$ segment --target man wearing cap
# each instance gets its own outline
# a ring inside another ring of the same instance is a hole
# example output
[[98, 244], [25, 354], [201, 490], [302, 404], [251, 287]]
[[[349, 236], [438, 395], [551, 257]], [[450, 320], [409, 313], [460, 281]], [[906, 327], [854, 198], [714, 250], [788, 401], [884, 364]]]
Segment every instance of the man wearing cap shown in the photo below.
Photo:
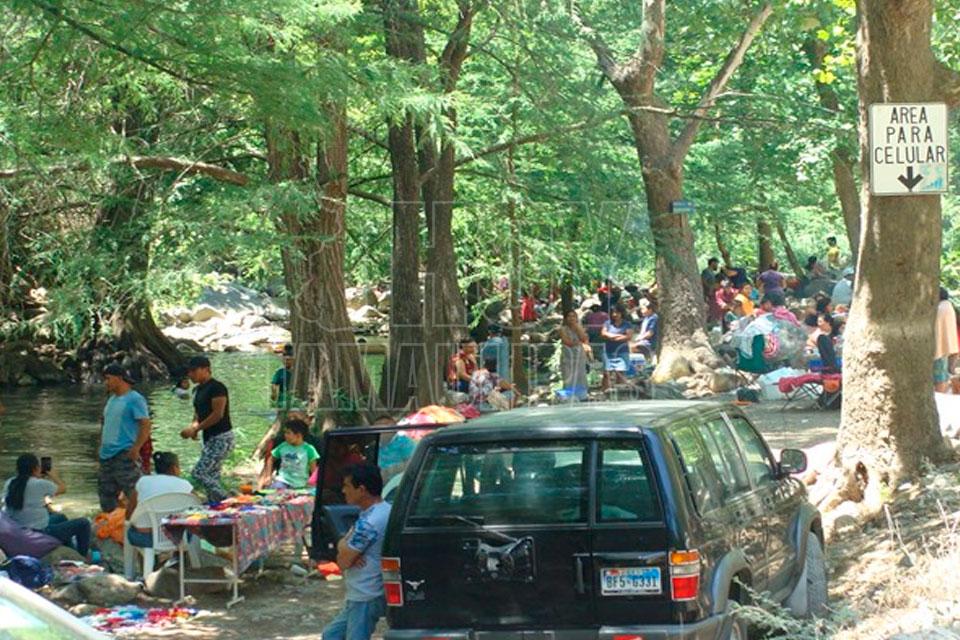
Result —
[[119, 364], [110, 364], [103, 371], [105, 386], [110, 395], [103, 409], [101, 440], [99, 451], [98, 494], [101, 509], [109, 513], [116, 509], [120, 492], [126, 496], [126, 518], [130, 517], [136, 507], [137, 497], [135, 486], [141, 475], [140, 458], [141, 450], [150, 439], [151, 423], [146, 399], [132, 388], [133, 379]]
[[854, 269], [850, 267], [843, 270], [843, 277], [837, 282], [832, 291], [831, 296], [831, 300], [834, 305], [844, 305], [848, 306], [852, 303], [853, 289]]
[[228, 497], [221, 482], [222, 464], [234, 446], [234, 436], [230, 419], [228, 392], [224, 384], [212, 377], [210, 360], [203, 356], [194, 356], [187, 364], [187, 375], [195, 385], [194, 400], [195, 417], [191, 425], [180, 432], [182, 438], [196, 438], [199, 433], [203, 432], [203, 446], [200, 458], [192, 471], [194, 477], [204, 488], [210, 501], [220, 501]]

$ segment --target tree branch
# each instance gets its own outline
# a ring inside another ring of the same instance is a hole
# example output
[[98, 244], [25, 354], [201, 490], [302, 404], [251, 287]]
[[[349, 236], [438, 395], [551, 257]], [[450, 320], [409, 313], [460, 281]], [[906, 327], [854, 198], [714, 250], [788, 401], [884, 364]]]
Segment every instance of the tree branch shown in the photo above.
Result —
[[246, 186], [248, 179], [246, 175], [216, 165], [166, 156], [129, 156], [122, 160], [138, 169], [155, 169], [177, 171], [187, 174], [202, 174], [213, 178], [218, 181], [233, 184], [239, 186]]
[[[159, 156], [122, 156], [114, 159], [110, 162], [117, 164], [124, 163], [139, 169], [155, 169], [177, 171], [188, 174], [203, 174], [220, 181], [244, 187], [249, 181], [246, 175], [212, 164], [187, 160], [173, 157]], [[73, 165], [58, 165], [46, 168], [29, 168], [0, 170], [0, 179], [11, 179], [26, 175], [35, 175], [41, 173], [49, 176], [68, 171], [88, 171], [92, 167], [86, 162], [81, 162]]]
[[622, 72], [620, 66], [616, 61], [612, 52], [599, 32], [583, 18], [576, 3], [572, 3], [570, 15], [580, 34], [597, 56], [598, 65], [606, 78], [612, 83], [616, 84]]
[[60, 7], [54, 6], [42, 0], [33, 0], [35, 4], [43, 11], [57, 20], [61, 21], [100, 44], [141, 62], [165, 74], [189, 84], [205, 86], [212, 86], [211, 83], [198, 80], [185, 75], [158, 62], [144, 55], [131, 50], [118, 43], [112, 42], [78, 21], [66, 15]]
[[467, 52], [474, 15], [485, 3], [481, 3], [476, 7], [462, 0], [458, 2], [459, 11], [457, 24], [450, 36], [439, 58], [439, 66], [443, 74], [443, 93], [451, 93], [456, 86]]
[[[693, 114], [697, 116], [704, 116], [712, 106], [742, 62], [746, 52], [772, 12], [772, 6], [768, 1], [753, 18], [741, 35], [738, 41], [728, 54], [721, 67], [710, 83]], [[701, 121], [700, 117], [695, 117], [688, 122], [674, 144], [671, 152], [675, 162], [681, 162], [692, 144], [698, 131]]]
[[388, 208], [393, 208], [390, 200], [385, 197], [373, 193], [352, 188], [348, 189], [348, 194], [380, 204]]

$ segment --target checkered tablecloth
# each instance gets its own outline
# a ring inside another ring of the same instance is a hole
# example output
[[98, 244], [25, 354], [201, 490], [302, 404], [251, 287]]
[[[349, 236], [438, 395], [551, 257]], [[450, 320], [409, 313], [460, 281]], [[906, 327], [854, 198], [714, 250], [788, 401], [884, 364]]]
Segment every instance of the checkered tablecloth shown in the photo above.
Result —
[[287, 499], [282, 498], [247, 504], [226, 502], [223, 507], [193, 509], [163, 519], [164, 533], [177, 544], [187, 530], [218, 547], [235, 545], [238, 569], [241, 573], [256, 560], [265, 556], [286, 542], [295, 542], [303, 537], [305, 528], [310, 525], [314, 503], [314, 496], [299, 494]]

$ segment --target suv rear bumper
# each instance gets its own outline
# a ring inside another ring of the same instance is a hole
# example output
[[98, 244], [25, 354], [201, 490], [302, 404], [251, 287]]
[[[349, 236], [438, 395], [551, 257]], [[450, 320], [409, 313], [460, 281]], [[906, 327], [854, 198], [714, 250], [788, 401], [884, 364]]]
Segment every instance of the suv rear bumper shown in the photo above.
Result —
[[496, 631], [465, 629], [388, 629], [384, 636], [385, 640], [593, 640], [612, 640], [616, 637], [635, 636], [637, 640], [715, 640], [719, 636], [725, 616], [718, 615], [693, 623], [678, 625], [655, 625], [604, 627], [597, 629], [524, 630], [510, 630]]

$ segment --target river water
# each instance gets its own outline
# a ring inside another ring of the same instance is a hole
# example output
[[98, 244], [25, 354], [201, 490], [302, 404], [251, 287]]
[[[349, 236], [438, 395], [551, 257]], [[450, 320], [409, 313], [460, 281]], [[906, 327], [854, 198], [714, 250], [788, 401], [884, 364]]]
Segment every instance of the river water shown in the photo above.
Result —
[[[0, 391], [0, 399], [8, 411], [0, 417], [0, 482], [14, 475], [16, 457], [25, 452], [51, 456], [68, 489], [66, 494], [57, 498], [67, 513], [88, 513], [97, 509], [96, 483], [99, 419], [107, 394], [102, 386], [57, 386], [20, 388]], [[273, 420], [274, 412], [269, 409], [270, 380], [275, 370], [282, 364], [279, 357], [269, 354], [222, 353], [211, 356], [213, 375], [229, 388], [232, 424], [237, 435], [237, 446], [233, 454], [234, 460], [240, 460], [249, 455]], [[179, 438], [179, 431], [190, 424], [193, 416], [192, 401], [174, 396], [171, 384], [138, 385], [136, 389], [146, 396], [153, 416], [154, 451], [175, 451], [185, 472], [189, 471], [199, 456], [201, 442]], [[383, 357], [367, 356], [369, 360]]]

